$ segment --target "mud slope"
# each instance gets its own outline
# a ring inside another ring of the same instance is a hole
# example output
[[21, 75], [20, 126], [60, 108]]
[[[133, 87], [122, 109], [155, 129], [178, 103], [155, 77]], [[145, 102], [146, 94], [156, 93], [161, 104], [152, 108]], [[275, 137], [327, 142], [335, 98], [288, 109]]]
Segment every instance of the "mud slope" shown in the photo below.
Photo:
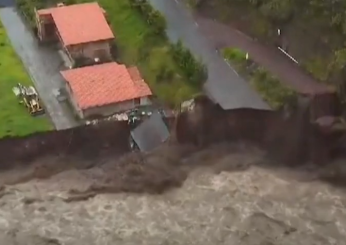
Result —
[[[17, 184], [4, 186], [0, 192], [0, 244], [13, 245], [67, 245], [148, 244], [152, 245], [185, 244], [208, 245], [212, 244], [257, 245], [308, 245], [346, 244], [346, 208], [346, 195], [340, 190], [318, 181], [309, 181], [305, 175], [286, 170], [271, 170], [258, 166], [264, 163], [263, 153], [257, 149], [241, 146], [219, 145], [212, 148], [193, 153], [171, 146], [145, 157], [137, 154], [131, 154], [119, 159], [103, 159], [96, 164], [78, 163], [77, 159], [59, 159], [68, 170], [58, 169], [46, 171], [53, 166], [47, 158], [35, 164], [42, 167], [35, 170], [12, 171], [0, 173], [0, 179], [4, 182], [23, 182]], [[180, 187], [164, 192], [164, 187]], [[45, 175], [36, 175], [45, 168]], [[40, 178], [29, 180], [33, 175]], [[131, 194], [123, 191], [138, 192]], [[161, 195], [144, 193], [162, 193]]]

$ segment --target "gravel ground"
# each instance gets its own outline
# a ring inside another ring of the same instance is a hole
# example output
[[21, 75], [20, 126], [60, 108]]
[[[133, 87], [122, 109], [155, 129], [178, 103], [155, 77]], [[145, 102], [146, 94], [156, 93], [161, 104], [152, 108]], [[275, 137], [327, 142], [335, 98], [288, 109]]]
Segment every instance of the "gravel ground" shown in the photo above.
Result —
[[[0, 192], [0, 244], [13, 245], [76, 245], [139, 244], [162, 245], [189, 244], [208, 245], [212, 244], [257, 245], [308, 245], [346, 244], [346, 199], [343, 190], [317, 180], [312, 176], [289, 170], [259, 167], [263, 162], [263, 153], [257, 149], [235, 146], [221, 145], [208, 149], [190, 154], [175, 150], [163, 151], [159, 154], [155, 153], [145, 158], [135, 154], [118, 159], [109, 160], [101, 165], [83, 170], [70, 169], [51, 176], [47, 176], [12, 185], [5, 185]], [[0, 173], [1, 182], [29, 179], [27, 170]], [[161, 194], [147, 194], [142, 192], [153, 190], [155, 185], [179, 186], [179, 179], [182, 183], [181, 187], [168, 190]], [[138, 156], [141, 160], [142, 172], [134, 172], [134, 163]], [[100, 194], [96, 192], [107, 184], [113, 186]], [[128, 187], [127, 182], [137, 182], [143, 189], [135, 185]], [[120, 192], [126, 187], [128, 191], [134, 191], [138, 194]], [[157, 172], [163, 178], [153, 178]], [[132, 168], [125, 171], [125, 163]], [[119, 180], [110, 183], [111, 177]], [[73, 195], [81, 198], [69, 199]], [[45, 158], [44, 163], [51, 161]], [[175, 178], [176, 181], [167, 181]], [[129, 180], [128, 175], [133, 175]]]

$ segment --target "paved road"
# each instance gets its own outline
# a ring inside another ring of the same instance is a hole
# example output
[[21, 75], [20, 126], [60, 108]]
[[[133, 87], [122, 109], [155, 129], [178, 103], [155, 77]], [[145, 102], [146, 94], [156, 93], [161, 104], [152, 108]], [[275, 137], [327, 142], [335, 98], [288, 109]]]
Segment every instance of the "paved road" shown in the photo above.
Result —
[[318, 93], [328, 91], [328, 87], [320, 83], [314, 79], [286, 56], [276, 49], [275, 48], [266, 46], [258, 42], [253, 40], [237, 30], [218, 22], [199, 16], [194, 19], [199, 24], [199, 29], [204, 35], [208, 37], [211, 43], [218, 48], [233, 47], [237, 47], [247, 51], [253, 60], [254, 60], [265, 67], [282, 80], [292, 87], [303, 93]]
[[39, 47], [36, 40], [21, 19], [14, 8], [9, 7], [0, 9], [0, 17], [2, 22], [6, 29], [13, 46], [23, 63], [32, 79], [39, 94], [57, 130], [59, 130], [77, 126], [78, 124], [75, 118], [73, 117], [71, 109], [65, 104], [59, 103], [53, 95], [53, 90], [64, 87], [64, 82], [59, 72], [61, 65], [61, 60], [57, 52], [47, 47]]
[[14, 0], [0, 0], [0, 8], [3, 7], [10, 7], [15, 5]]
[[189, 48], [194, 55], [201, 58], [207, 66], [209, 78], [205, 86], [206, 92], [225, 109], [245, 108], [268, 109], [270, 108], [255, 91], [241, 78], [237, 74], [223, 59], [216, 51], [212, 43], [204, 36], [200, 32], [198, 27], [195, 23], [193, 18], [184, 6], [184, 5], [174, 0], [149, 0], [153, 6], [155, 8], [165, 15], [167, 22], [167, 34], [171, 41], [176, 41], [180, 38], [185, 46]]

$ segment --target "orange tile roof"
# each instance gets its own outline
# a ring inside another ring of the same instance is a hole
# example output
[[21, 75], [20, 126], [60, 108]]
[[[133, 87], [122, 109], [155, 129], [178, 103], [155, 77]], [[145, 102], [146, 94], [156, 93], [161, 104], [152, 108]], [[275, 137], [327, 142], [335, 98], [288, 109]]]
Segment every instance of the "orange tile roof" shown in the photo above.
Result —
[[[127, 69], [125, 65], [121, 65], [113, 62], [112, 63], [108, 63], [80, 68], [63, 71], [61, 73], [64, 78], [70, 86], [73, 92], [76, 101], [79, 107], [83, 109], [111, 104], [120, 102], [152, 95], [151, 90], [141, 77], [137, 68], [134, 67]], [[139, 76], [134, 79], [129, 73], [134, 70], [138, 71]]]
[[144, 81], [137, 67], [130, 67], [129, 69], [128, 67], [128, 72], [132, 80], [135, 84], [135, 85], [142, 95], [143, 94], [151, 94], [151, 91], [147, 84]]
[[95, 3], [90, 3], [78, 4], [38, 10], [38, 15], [45, 15], [50, 14], [54, 21], [59, 32], [64, 45], [66, 46], [109, 39], [113, 39], [114, 35], [107, 22], [104, 16], [104, 10], [98, 5], [100, 4], [93, 2]]

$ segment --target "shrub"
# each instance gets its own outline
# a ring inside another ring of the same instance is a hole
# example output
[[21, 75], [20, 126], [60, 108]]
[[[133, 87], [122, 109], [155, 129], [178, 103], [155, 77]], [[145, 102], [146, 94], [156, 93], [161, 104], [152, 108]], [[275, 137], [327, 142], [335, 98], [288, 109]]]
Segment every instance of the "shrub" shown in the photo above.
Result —
[[181, 41], [179, 41], [175, 44], [171, 44], [171, 52], [174, 59], [177, 63], [182, 71], [185, 75], [191, 85], [199, 87], [207, 80], [207, 70], [205, 66], [202, 62], [195, 59], [195, 58], [189, 50], [183, 46]]
[[153, 27], [153, 33], [161, 35], [165, 35], [166, 23], [166, 21], [162, 14], [159, 11], [155, 10], [147, 0], [129, 0], [132, 7], [134, 8], [141, 13], [141, 15], [145, 18], [147, 23], [151, 26]]
[[246, 52], [243, 51], [243, 50], [236, 48], [225, 48], [222, 53], [223, 53], [223, 56], [228, 60], [229, 60], [237, 62], [245, 62], [246, 58]]
[[164, 82], [172, 80], [174, 76], [174, 71], [163, 64], [162, 64], [158, 71], [156, 75], [156, 82], [161, 83], [159, 82]]
[[290, 103], [295, 103], [297, 95], [296, 92], [289, 88], [284, 86], [280, 81], [280, 80], [273, 76], [263, 68], [259, 67], [250, 80], [251, 85], [261, 94], [264, 100], [268, 102], [271, 107], [278, 110], [282, 108], [285, 104]]
[[306, 61], [302, 64], [303, 68], [315, 78], [320, 81], [322, 82], [326, 82], [328, 81], [330, 69], [327, 69], [331, 67], [330, 65], [328, 68], [328, 64], [332, 64], [333, 63], [329, 60], [323, 59], [320, 57], [315, 56], [313, 59], [310, 59]]
[[40, 9], [45, 7], [45, 4], [46, 2], [42, 0], [16, 0], [17, 5], [19, 10], [21, 11], [23, 15], [27, 20], [30, 26], [33, 27], [36, 25], [35, 20], [35, 14], [34, 9]]
[[226, 48], [222, 50], [223, 57], [228, 61], [232, 63], [232, 66], [234, 66], [238, 72], [242, 72], [241, 73], [247, 70], [248, 69], [251, 62], [252, 61], [247, 60], [246, 57], [246, 52], [243, 51], [243, 50], [236, 48]]
[[150, 13], [147, 18], [148, 23], [152, 26], [154, 27], [154, 32], [157, 34], [164, 34], [166, 29], [166, 21], [165, 19], [159, 11], [153, 10], [155, 11], [150, 12]]
[[240, 49], [234, 48], [226, 48], [222, 52], [226, 60], [228, 60], [236, 69], [241, 74], [248, 78], [251, 85], [273, 109], [281, 109], [284, 105], [288, 104], [292, 105], [295, 103], [297, 94], [291, 89], [285, 86], [281, 83], [279, 79], [270, 74], [267, 70], [257, 64], [250, 59], [248, 61], [246, 58], [246, 52]]

